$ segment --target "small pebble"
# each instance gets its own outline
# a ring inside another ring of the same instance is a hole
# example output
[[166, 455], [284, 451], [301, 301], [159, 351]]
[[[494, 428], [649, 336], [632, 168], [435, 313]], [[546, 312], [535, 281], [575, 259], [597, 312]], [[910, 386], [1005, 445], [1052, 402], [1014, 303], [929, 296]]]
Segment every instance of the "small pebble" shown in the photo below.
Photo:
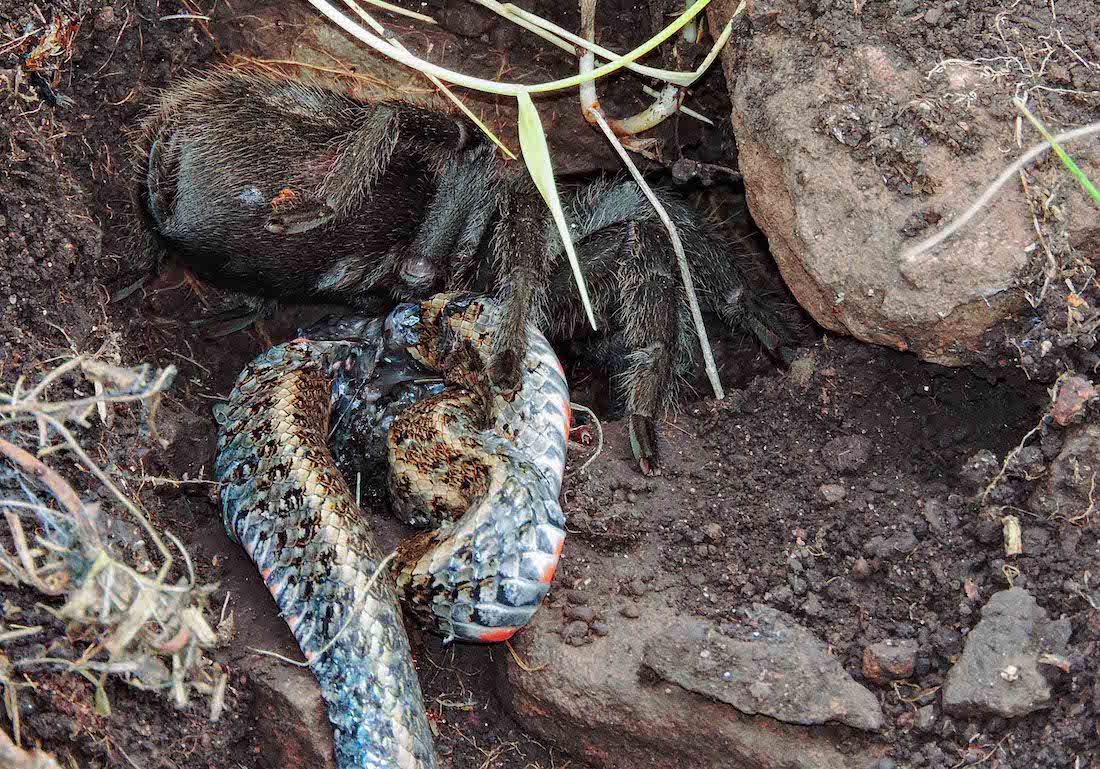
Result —
[[567, 643], [578, 645], [582, 642], [589, 630], [587, 623], [580, 621], [573, 621], [564, 626], [561, 630], [561, 637]]
[[564, 611], [564, 615], [567, 619], [580, 621], [590, 625], [596, 617], [596, 611], [593, 607], [587, 606], [567, 606]]
[[591, 624], [591, 630], [593, 634], [600, 637], [606, 637], [609, 633], [609, 626], [603, 622], [595, 622]]
[[620, 614], [626, 618], [635, 619], [640, 616], [640, 612], [638, 608], [632, 604], [628, 604], [620, 609]]

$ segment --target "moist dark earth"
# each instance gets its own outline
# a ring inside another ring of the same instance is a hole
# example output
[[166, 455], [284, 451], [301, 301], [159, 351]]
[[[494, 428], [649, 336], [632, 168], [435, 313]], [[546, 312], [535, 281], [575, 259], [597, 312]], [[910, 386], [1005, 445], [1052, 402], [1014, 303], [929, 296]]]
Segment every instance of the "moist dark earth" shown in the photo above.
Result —
[[[1098, 516], [1090, 507], [1054, 516], [1036, 514], [1021, 500], [1041, 482], [1041, 474], [1011, 473], [997, 484], [1005, 504], [1020, 506], [1025, 552], [1006, 558], [1000, 527], [975, 501], [990, 479], [970, 460], [984, 450], [1001, 462], [1050, 409], [1049, 385], [1012, 368], [957, 370], [921, 364], [914, 357], [810, 332], [784, 369], [742, 340], [718, 350], [728, 398], [690, 400], [679, 418], [662, 427], [665, 475], [646, 479], [635, 471], [621, 426], [608, 423], [603, 452], [582, 472], [591, 447], [576, 446], [563, 499], [571, 530], [552, 603], [579, 592], [596, 611], [609, 598], [662, 588], [675, 612], [726, 622], [754, 601], [786, 611], [819, 637], [855, 679], [868, 686], [883, 707], [887, 726], [873, 739], [883, 757], [878, 766], [1098, 767], [1100, 758], [1100, 683], [1097, 678], [1100, 613], [1089, 601], [1089, 579], [1098, 580]], [[159, 447], [124, 409], [110, 430], [92, 426], [80, 438], [156, 521], [183, 539], [203, 580], [221, 583], [213, 603], [274, 608], [244, 556], [224, 537], [210, 475], [217, 433], [212, 411], [248, 360], [322, 310], [288, 310], [261, 329], [210, 342], [190, 321], [233, 303], [231, 296], [168, 282], [112, 303], [111, 295], [130, 281], [129, 134], [158, 90], [184, 71], [240, 53], [280, 58], [279, 46], [300, 27], [302, 9], [216, 2], [26, 3], [0, 0], [0, 244], [0, 380], [8, 391], [20, 376], [32, 383], [73, 353], [105, 349], [120, 364], [175, 365], [180, 373], [158, 416], [168, 449]], [[214, 724], [203, 701], [176, 711], [167, 697], [106, 681], [112, 716], [96, 714], [91, 683], [72, 673], [34, 671], [18, 691], [21, 739], [79, 767], [269, 767], [270, 731], [246, 665], [251, 646], [285, 647], [289, 636], [276, 619], [252, 622], [247, 615], [238, 638], [216, 652], [231, 674], [225, 711]], [[1068, 673], [1057, 681], [1053, 707], [1021, 718], [938, 719], [933, 729], [917, 728], [916, 711], [933, 701], [986, 599], [1009, 586], [1025, 587], [1052, 618], [1067, 617], [1072, 625]], [[414, 645], [443, 765], [458, 769], [580, 766], [553, 744], [524, 734], [499, 702], [506, 648], [442, 648], [436, 638], [415, 633]], [[443, 14], [464, 47], [446, 54], [518, 78], [536, 70], [569, 73], [571, 62], [495, 30], [479, 41], [481, 20], [458, 5]], [[700, 85], [694, 102], [719, 120], [715, 129], [680, 120], [662, 128], [666, 165], [678, 159], [736, 167], [723, 80], [712, 75]], [[16, 660], [82, 642], [80, 631], [52, 619], [31, 590], [2, 584], [4, 621], [45, 626], [39, 634], [3, 644], [3, 659]], [[888, 25], [919, 61], [957, 54], [959, 36], [937, 17], [931, 31], [908, 32], [903, 13], [868, 4], [859, 23]], [[864, 646], [887, 638], [915, 640], [919, 651], [913, 674], [898, 683], [867, 682], [862, 667]], [[685, 185], [685, 192], [747, 243], [764, 243], [745, 225], [735, 181], [704, 189]], [[649, 9], [609, 2], [599, 17], [605, 46], [626, 49], [651, 27]], [[560, 166], [573, 170], [614, 167], [597, 137], [561, 118]], [[72, 45], [34, 73], [25, 62], [54, 16], [78, 23]], [[846, 2], [806, 9], [816, 25], [839, 31], [833, 45], [858, 35]], [[613, 622], [646, 623], [646, 618], [606, 612], [587, 628], [562, 627], [563, 643], [589, 643]], [[570, 367], [576, 401], [602, 407], [600, 373]], [[994, 4], [948, 3], [941, 15], [985, 19]], [[1058, 437], [1044, 428], [1040, 469], [1056, 458]], [[966, 56], [979, 56], [987, 25], [975, 21]], [[628, 564], [611, 585], [598, 577], [611, 561]], [[575, 29], [575, 10], [563, 15], [544, 2], [546, 15]], [[84, 382], [67, 376], [59, 387], [78, 391]], [[621, 80], [611, 87], [612, 102], [627, 88]], [[90, 479], [70, 478], [84, 492]], [[182, 13], [204, 18], [161, 20]], [[571, 99], [553, 105], [565, 115]], [[1054, 97], [1055, 112], [1071, 109]]]

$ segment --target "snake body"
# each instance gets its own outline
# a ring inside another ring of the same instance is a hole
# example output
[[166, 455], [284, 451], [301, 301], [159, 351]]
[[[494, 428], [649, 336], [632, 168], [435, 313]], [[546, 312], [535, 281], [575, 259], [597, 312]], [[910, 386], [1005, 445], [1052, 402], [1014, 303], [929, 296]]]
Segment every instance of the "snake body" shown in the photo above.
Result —
[[[338, 767], [422, 769], [436, 766], [430, 730], [398, 602], [451, 639], [489, 641], [505, 640], [528, 621], [548, 590], [564, 539], [564, 519], [558, 503], [569, 418], [568, 391], [561, 367], [545, 339], [533, 329], [528, 332], [528, 351], [520, 390], [506, 394], [490, 387], [486, 373], [500, 311], [490, 299], [440, 294], [419, 305], [400, 305], [383, 322], [338, 325], [265, 351], [243, 371], [222, 412], [216, 469], [226, 529], [254, 560], [320, 685], [332, 724]], [[365, 420], [384, 434], [394, 512], [411, 524], [435, 526], [409, 538], [399, 546], [393, 581], [386, 575], [371, 581], [382, 561], [369, 524], [336, 463], [329, 444], [342, 442], [331, 433], [334, 405], [345, 423]], [[423, 399], [394, 395], [414, 377], [413, 370], [442, 376], [444, 386]]]

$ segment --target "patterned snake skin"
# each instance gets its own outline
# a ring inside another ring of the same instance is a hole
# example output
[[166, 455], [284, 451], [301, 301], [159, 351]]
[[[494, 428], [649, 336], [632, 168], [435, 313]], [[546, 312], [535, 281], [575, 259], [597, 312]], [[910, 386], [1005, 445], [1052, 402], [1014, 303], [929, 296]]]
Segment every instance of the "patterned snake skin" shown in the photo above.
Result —
[[[220, 416], [221, 430], [216, 464], [226, 529], [252, 557], [318, 680], [333, 724], [338, 767], [425, 769], [436, 766], [430, 730], [397, 598], [416, 616], [429, 619], [449, 639], [499, 642], [526, 624], [548, 590], [564, 540], [564, 519], [558, 502], [569, 419], [568, 390], [560, 365], [542, 335], [531, 329], [521, 389], [512, 395], [490, 389], [485, 372], [500, 309], [488, 299], [440, 294], [422, 305], [401, 305], [382, 322], [353, 319], [332, 323], [262, 354], [245, 369]], [[353, 425], [385, 437], [389, 487], [397, 515], [416, 525], [437, 525], [408, 539], [398, 548], [395, 582], [385, 574], [370, 583], [382, 560], [365, 516], [339, 470], [329, 445], [356, 448], [342, 433]], [[443, 386], [420, 383], [442, 375]], [[331, 436], [334, 406], [339, 430]]]

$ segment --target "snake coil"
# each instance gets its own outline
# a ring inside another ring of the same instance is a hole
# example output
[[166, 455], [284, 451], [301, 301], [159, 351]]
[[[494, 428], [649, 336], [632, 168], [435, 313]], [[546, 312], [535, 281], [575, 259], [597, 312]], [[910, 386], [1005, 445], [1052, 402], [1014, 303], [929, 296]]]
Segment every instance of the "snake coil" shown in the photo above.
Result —
[[[485, 374], [501, 310], [490, 299], [450, 294], [395, 309], [384, 321], [343, 320], [263, 353], [243, 371], [221, 414], [216, 470], [226, 529], [252, 558], [318, 680], [333, 728], [337, 765], [342, 768], [426, 769], [436, 766], [431, 733], [398, 602], [450, 639], [499, 642], [527, 623], [548, 590], [564, 542], [564, 519], [558, 500], [564, 466], [570, 397], [560, 364], [541, 333], [530, 328], [520, 390], [511, 394], [493, 390]], [[382, 560], [370, 527], [370, 515], [362, 513], [329, 448], [354, 444], [341, 429], [331, 436], [334, 410], [340, 427], [358, 420], [385, 441], [393, 510], [408, 523], [429, 527], [399, 545], [393, 579], [371, 579]], [[417, 389], [416, 380], [441, 376], [444, 385]]]

